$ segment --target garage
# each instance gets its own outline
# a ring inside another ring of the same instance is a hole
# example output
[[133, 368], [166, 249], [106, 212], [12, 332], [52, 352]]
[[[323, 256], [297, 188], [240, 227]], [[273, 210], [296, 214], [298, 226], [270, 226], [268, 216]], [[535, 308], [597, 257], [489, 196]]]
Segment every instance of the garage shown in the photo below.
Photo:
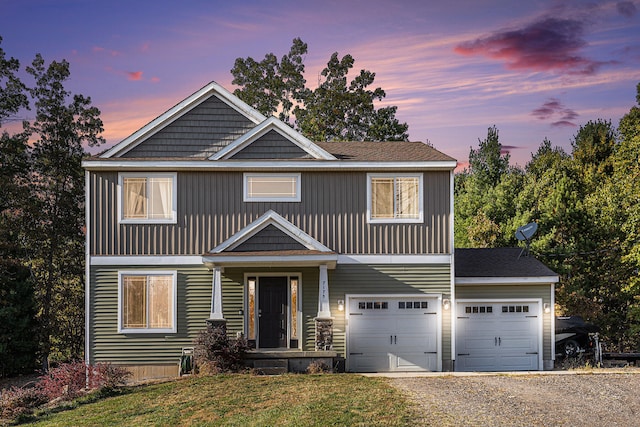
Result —
[[480, 300], [458, 300], [456, 307], [456, 371], [504, 371], [539, 370], [542, 366], [542, 336], [543, 330], [541, 300], [506, 300], [502, 301]]
[[349, 370], [355, 372], [387, 372], [436, 371], [441, 370], [440, 339], [441, 320], [440, 315], [440, 296], [436, 295], [414, 295], [374, 296], [347, 296], [347, 361]]

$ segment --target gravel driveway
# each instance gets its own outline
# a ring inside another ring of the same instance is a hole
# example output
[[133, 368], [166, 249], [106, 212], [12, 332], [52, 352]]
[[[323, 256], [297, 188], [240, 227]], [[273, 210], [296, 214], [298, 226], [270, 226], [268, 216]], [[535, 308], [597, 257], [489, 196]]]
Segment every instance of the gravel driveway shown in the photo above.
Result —
[[640, 371], [634, 370], [628, 373], [578, 373], [516, 375], [448, 376], [390, 378], [390, 383], [404, 392], [420, 406], [422, 416], [414, 422], [416, 426], [608, 426], [640, 426]]

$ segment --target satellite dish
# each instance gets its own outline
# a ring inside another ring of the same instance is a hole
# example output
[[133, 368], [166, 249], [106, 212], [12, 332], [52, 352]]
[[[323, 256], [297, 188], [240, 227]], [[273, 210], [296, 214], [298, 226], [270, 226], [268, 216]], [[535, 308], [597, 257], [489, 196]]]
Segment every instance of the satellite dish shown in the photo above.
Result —
[[526, 225], [518, 227], [517, 232], [516, 230], [515, 236], [518, 240], [523, 241], [529, 241], [537, 231], [538, 225], [536, 222], [532, 222]]
[[532, 222], [526, 225], [518, 227], [517, 232], [516, 230], [515, 237], [520, 241], [524, 241], [526, 246], [522, 250], [518, 258], [520, 258], [524, 253], [527, 257], [529, 254], [529, 248], [531, 239], [537, 231], [538, 225], [536, 222]]

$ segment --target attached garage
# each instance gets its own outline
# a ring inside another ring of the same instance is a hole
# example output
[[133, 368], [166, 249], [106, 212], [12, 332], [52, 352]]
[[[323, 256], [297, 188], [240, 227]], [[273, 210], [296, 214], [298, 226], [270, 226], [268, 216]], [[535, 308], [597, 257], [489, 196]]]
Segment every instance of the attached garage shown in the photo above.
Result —
[[457, 300], [456, 323], [457, 327], [456, 350], [457, 354], [456, 365], [458, 371], [502, 371], [539, 370], [542, 365], [542, 335], [543, 331], [541, 301], [527, 300], [508, 300], [502, 301], [480, 300]]
[[441, 371], [441, 296], [435, 295], [408, 294], [408, 295], [364, 295], [347, 296], [347, 358], [348, 370], [356, 372], [390, 372]]
[[490, 249], [455, 249], [455, 304], [453, 316], [454, 336], [455, 371], [521, 371], [553, 369], [555, 356], [554, 341], [554, 289], [559, 277], [533, 256], [522, 254], [521, 248], [494, 248]]

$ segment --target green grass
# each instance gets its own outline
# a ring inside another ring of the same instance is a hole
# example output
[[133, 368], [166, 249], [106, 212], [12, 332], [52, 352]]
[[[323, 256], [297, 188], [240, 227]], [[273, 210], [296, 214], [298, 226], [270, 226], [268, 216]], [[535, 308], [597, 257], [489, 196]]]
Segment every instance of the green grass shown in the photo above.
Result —
[[35, 425], [57, 426], [106, 425], [134, 425], [245, 426], [397, 426], [409, 425], [416, 412], [400, 392], [388, 385], [385, 379], [346, 374], [310, 375], [289, 375], [269, 377], [242, 374], [190, 378], [168, 383], [127, 388], [120, 395], [99, 399], [91, 398], [77, 404], [71, 408], [48, 414], [41, 414], [35, 418]]

